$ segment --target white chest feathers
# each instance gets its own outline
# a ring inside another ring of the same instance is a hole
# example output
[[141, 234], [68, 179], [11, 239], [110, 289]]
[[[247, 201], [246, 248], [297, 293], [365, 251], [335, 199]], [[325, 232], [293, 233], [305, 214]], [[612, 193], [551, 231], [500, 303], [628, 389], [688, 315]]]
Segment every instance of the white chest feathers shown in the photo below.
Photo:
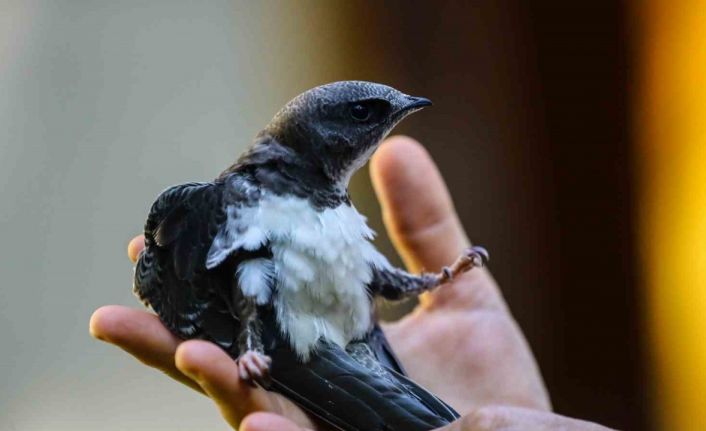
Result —
[[366, 286], [372, 279], [372, 266], [386, 267], [390, 264], [370, 243], [375, 233], [367, 226], [365, 218], [349, 205], [343, 204], [335, 208], [316, 211], [306, 199], [263, 194], [257, 206], [230, 208], [226, 227], [216, 238], [209, 254], [208, 265], [215, 266], [229, 253], [240, 248], [254, 251], [267, 243], [272, 251], [272, 259], [260, 258], [242, 263], [237, 272], [239, 285], [245, 295], [255, 298], [259, 304], [273, 302], [280, 328], [289, 339], [292, 346], [301, 357], [306, 359], [318, 340], [322, 338], [344, 347], [352, 340], [365, 334], [371, 324], [371, 303]]

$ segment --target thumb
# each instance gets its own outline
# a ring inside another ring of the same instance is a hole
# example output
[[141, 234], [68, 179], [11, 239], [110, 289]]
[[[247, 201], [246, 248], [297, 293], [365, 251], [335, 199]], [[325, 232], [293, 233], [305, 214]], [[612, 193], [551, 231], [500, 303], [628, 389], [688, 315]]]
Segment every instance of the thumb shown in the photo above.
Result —
[[[470, 243], [455, 210], [448, 190], [436, 166], [427, 151], [417, 142], [411, 138], [399, 136], [388, 139], [377, 151], [371, 162], [371, 174], [374, 187], [382, 208], [385, 225], [395, 246], [409, 269], [416, 272], [424, 271], [437, 272], [444, 266], [451, 264]], [[472, 271], [462, 276], [466, 283], [458, 283], [459, 279], [451, 285], [425, 294], [420, 298], [423, 306], [484, 307], [505, 307], [498, 289], [488, 271], [482, 269]]]
[[384, 222], [397, 249], [408, 267], [414, 271], [436, 271], [452, 262], [469, 245], [469, 241], [456, 213], [448, 190], [436, 166], [427, 151], [416, 141], [408, 137], [396, 136], [386, 140], [377, 151], [371, 161], [371, 175], [374, 188], [382, 206]]

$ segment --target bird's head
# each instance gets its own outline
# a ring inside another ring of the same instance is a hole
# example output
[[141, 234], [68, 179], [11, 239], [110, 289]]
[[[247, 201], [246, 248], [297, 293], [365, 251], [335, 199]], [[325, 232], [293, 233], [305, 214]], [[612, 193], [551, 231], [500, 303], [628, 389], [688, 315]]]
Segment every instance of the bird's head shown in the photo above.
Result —
[[301, 158], [311, 162], [312, 168], [321, 170], [330, 180], [345, 186], [353, 173], [365, 164], [382, 140], [396, 124], [408, 115], [432, 104], [427, 98], [409, 96], [389, 86], [363, 81], [341, 81], [320, 86], [307, 91], [294, 98], [281, 109], [263, 132], [275, 138], [278, 143], [295, 151]]

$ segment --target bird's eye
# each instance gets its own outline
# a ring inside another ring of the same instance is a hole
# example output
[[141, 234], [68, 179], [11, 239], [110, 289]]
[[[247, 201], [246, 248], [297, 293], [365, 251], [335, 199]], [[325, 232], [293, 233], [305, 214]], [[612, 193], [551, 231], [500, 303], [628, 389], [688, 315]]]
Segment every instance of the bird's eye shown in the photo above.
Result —
[[350, 113], [353, 118], [358, 121], [365, 121], [369, 119], [371, 114], [370, 109], [366, 106], [362, 104], [358, 103], [353, 105], [350, 110]]

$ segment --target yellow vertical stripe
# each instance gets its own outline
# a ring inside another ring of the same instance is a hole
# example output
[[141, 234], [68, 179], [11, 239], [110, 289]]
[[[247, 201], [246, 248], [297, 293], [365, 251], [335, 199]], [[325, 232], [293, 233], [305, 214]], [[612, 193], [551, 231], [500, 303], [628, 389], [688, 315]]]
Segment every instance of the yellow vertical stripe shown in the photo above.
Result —
[[636, 108], [635, 125], [640, 178], [640, 241], [643, 276], [646, 281], [652, 358], [655, 369], [655, 407], [661, 430], [706, 430], [706, 0], [651, 0], [640, 4], [635, 12], [640, 19], [638, 49], [638, 84], [636, 88]]

